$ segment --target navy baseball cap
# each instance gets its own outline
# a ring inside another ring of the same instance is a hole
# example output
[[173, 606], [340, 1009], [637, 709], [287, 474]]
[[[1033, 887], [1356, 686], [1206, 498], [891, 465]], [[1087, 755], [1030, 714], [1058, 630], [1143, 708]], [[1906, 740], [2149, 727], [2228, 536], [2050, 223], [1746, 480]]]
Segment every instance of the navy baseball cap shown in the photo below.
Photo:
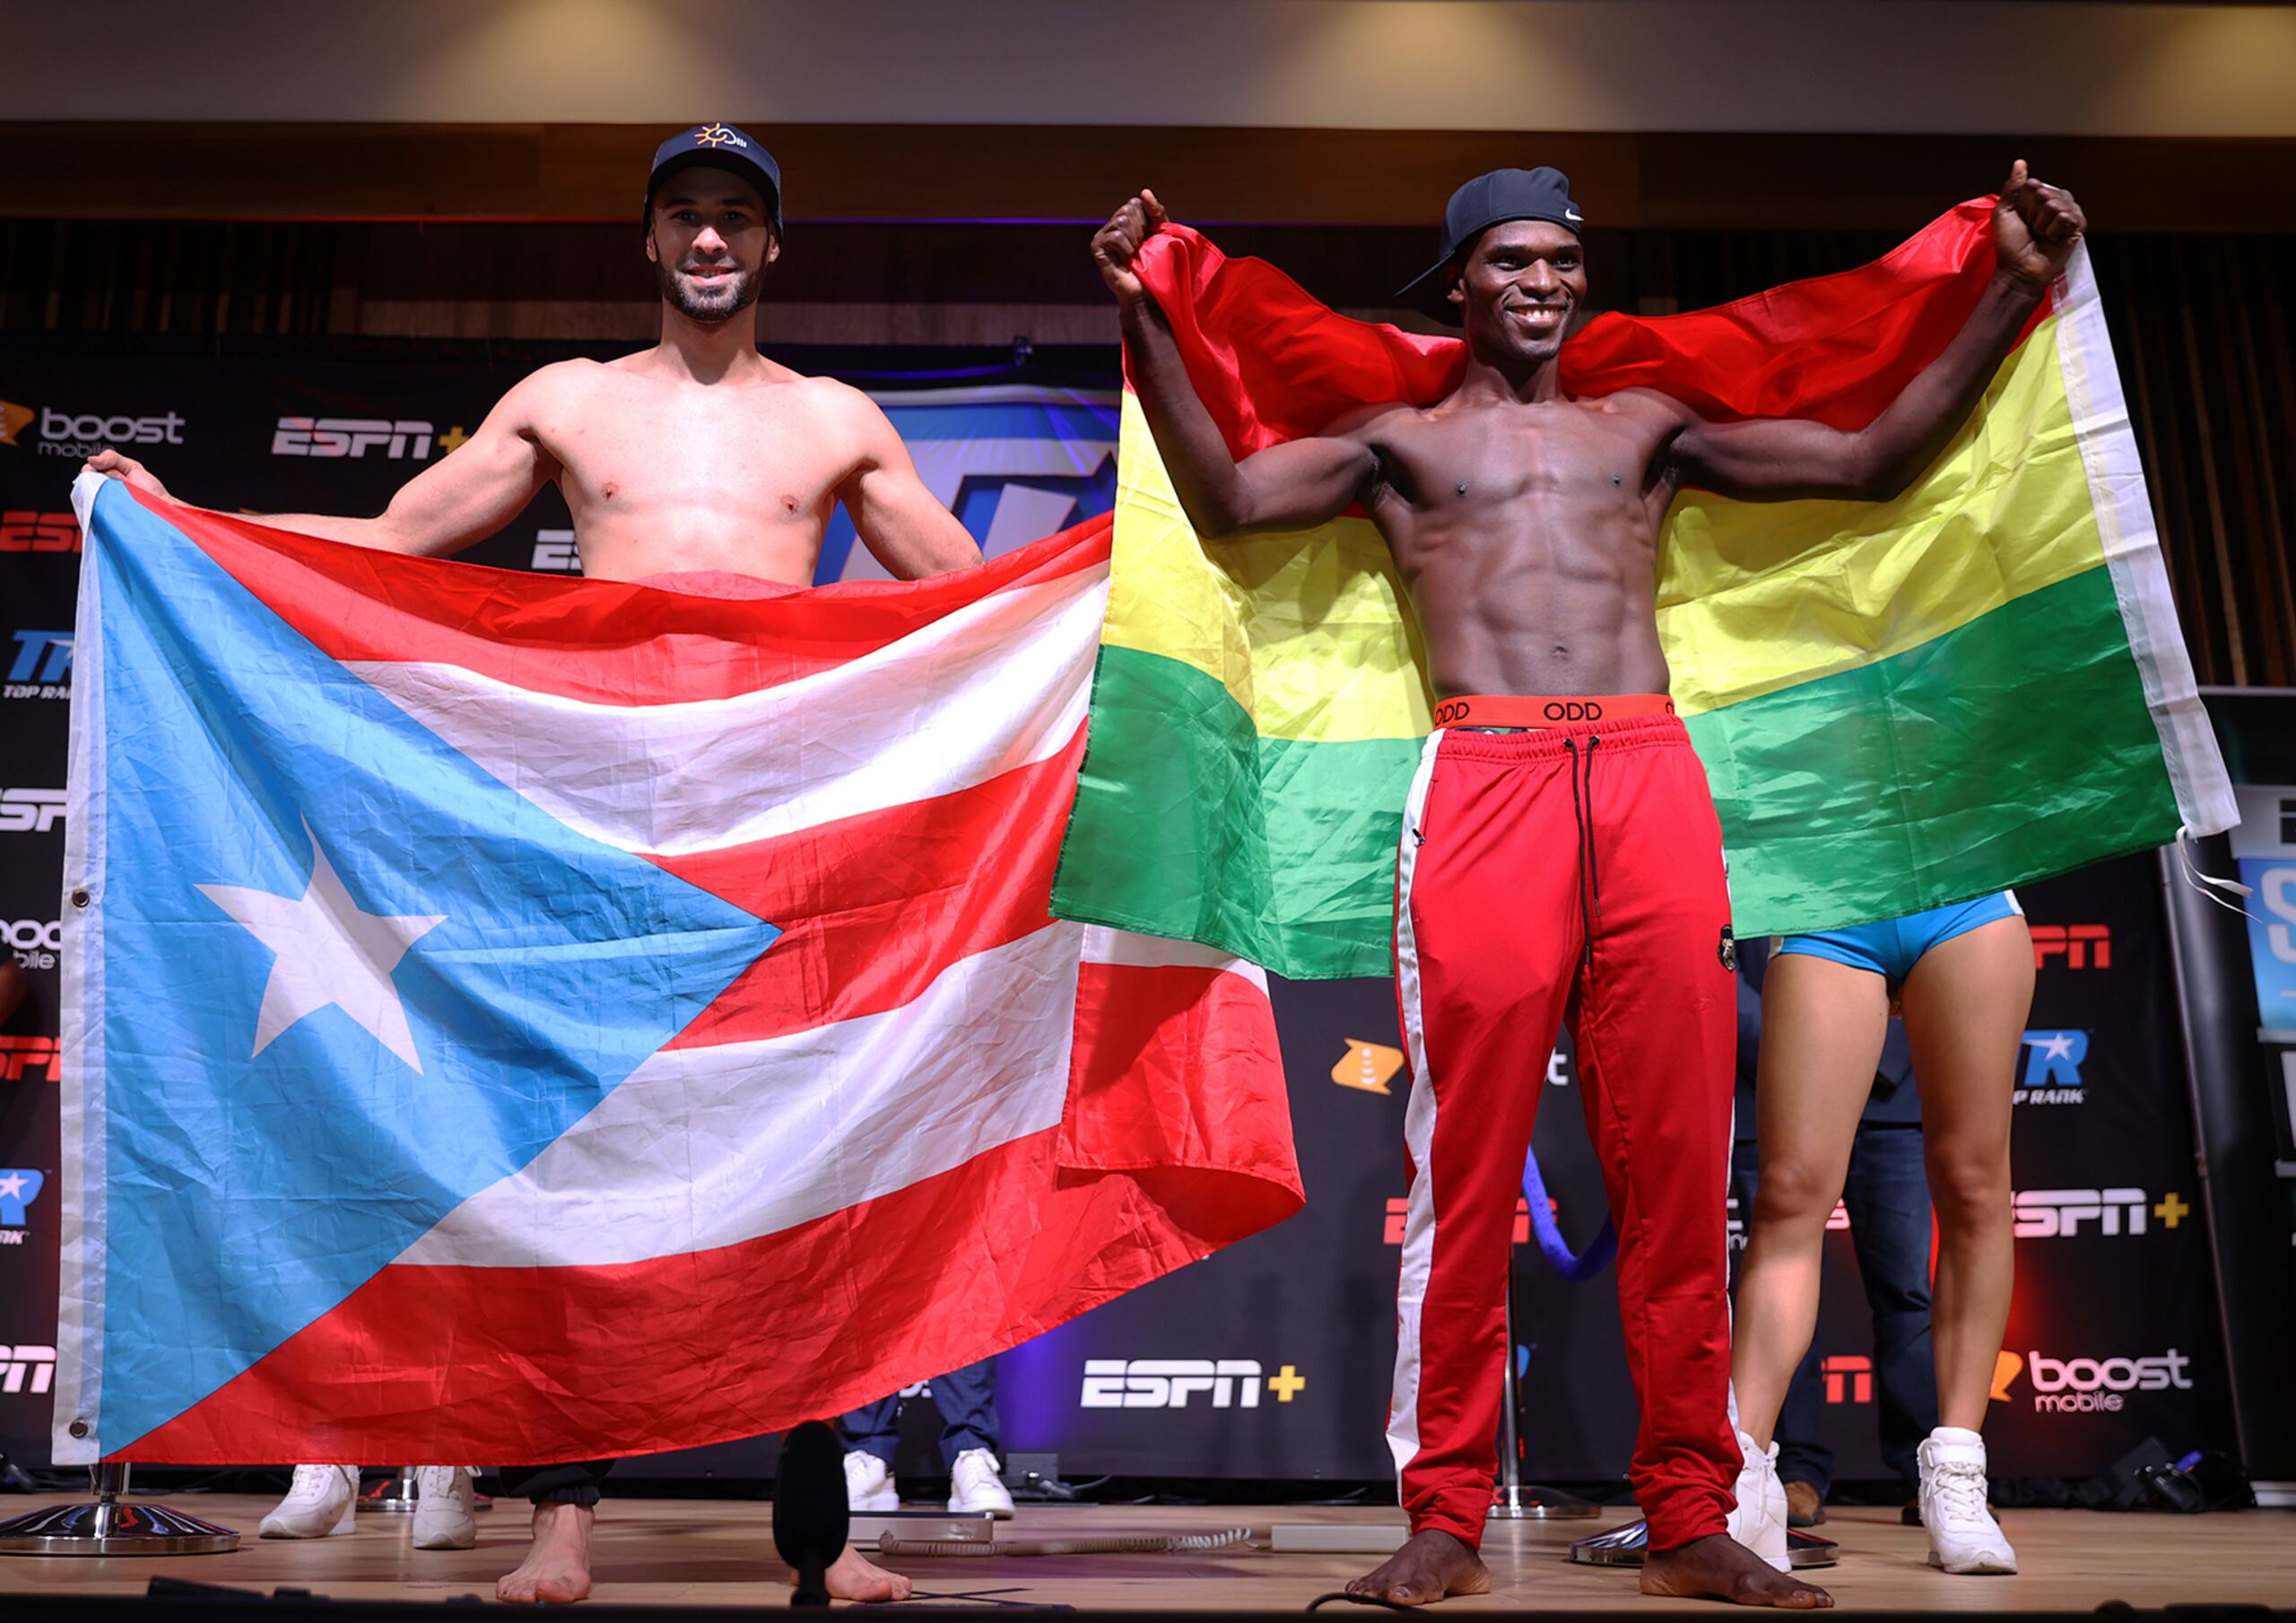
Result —
[[1581, 214], [1569, 195], [1569, 177], [1552, 167], [1529, 169], [1506, 169], [1479, 176], [1457, 188], [1448, 200], [1437, 262], [1398, 292], [1398, 299], [1438, 320], [1457, 326], [1462, 318], [1448, 299], [1448, 287], [1441, 273], [1464, 247], [1492, 225], [1517, 220], [1536, 220], [1560, 224], [1575, 232], [1581, 229]]
[[691, 128], [663, 142], [656, 152], [642, 205], [642, 217], [649, 216], [654, 195], [666, 178], [681, 169], [703, 165], [728, 169], [743, 175], [758, 187], [777, 239], [783, 239], [781, 177], [777, 161], [761, 144], [737, 127], [719, 121]]

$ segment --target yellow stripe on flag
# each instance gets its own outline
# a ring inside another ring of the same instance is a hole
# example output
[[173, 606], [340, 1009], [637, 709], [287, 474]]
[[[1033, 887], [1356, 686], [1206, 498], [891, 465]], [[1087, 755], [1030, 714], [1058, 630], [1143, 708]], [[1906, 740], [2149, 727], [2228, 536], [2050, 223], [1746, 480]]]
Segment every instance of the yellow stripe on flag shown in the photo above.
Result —
[[1660, 629], [1679, 711], [1691, 716], [1888, 658], [1961, 627], [2018, 598], [2106, 562], [2057, 350], [2057, 317], [2039, 325], [1989, 386], [1986, 401], [1918, 485], [1886, 504], [1822, 500], [1755, 505], [1689, 491], [1672, 508], [1661, 551], [1657, 595]]
[[1172, 657], [1214, 678], [1248, 713], [1262, 737], [1312, 742], [1422, 737], [1431, 726], [1419, 636], [1387, 545], [1369, 520], [1349, 516], [1310, 531], [1202, 543], [1183, 513], [1135, 399], [1127, 392], [1123, 402], [1113, 565], [1104, 644]]

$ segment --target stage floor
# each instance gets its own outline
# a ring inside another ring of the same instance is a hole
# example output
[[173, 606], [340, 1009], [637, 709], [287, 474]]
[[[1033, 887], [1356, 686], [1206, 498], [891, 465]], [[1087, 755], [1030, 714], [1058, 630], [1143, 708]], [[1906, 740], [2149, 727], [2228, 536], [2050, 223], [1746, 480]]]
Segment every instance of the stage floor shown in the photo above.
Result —
[[[2296, 1514], [2257, 1512], [2201, 1515], [2013, 1510], [2003, 1516], [2025, 1568], [2016, 1577], [1949, 1577], [1926, 1567], [1921, 1532], [1900, 1525], [1894, 1508], [1833, 1510], [1820, 1532], [1841, 1543], [1841, 1563], [1805, 1575], [1831, 1589], [1841, 1608], [1953, 1611], [1999, 1610], [2088, 1611], [2112, 1599], [2145, 1608], [2222, 1601], [2296, 1607]], [[480, 1544], [471, 1551], [412, 1551], [404, 1516], [362, 1513], [355, 1535], [312, 1541], [261, 1541], [252, 1535], [268, 1498], [173, 1495], [165, 1502], [248, 1533], [240, 1550], [222, 1556], [133, 1560], [0, 1558], [0, 1615], [13, 1598], [37, 1593], [141, 1593], [153, 1574], [265, 1592], [287, 1584], [337, 1600], [430, 1601], [491, 1594], [494, 1579], [517, 1562], [525, 1541], [524, 1506], [511, 1501], [481, 1516]], [[901, 1560], [923, 1598], [1068, 1605], [1087, 1609], [1297, 1610], [1376, 1562], [1376, 1555], [1274, 1553], [1263, 1547], [1213, 1554]], [[760, 1502], [609, 1499], [597, 1522], [595, 1599], [628, 1604], [781, 1605], [788, 1595], [771, 1553], [769, 1506]], [[1691, 1605], [1641, 1598], [1631, 1570], [1570, 1566], [1563, 1556], [1570, 1540], [1620, 1523], [1622, 1512], [1594, 1521], [1493, 1524], [1485, 1549], [1496, 1591], [1444, 1610], [1660, 1610]], [[1242, 1524], [1264, 1541], [1272, 1523], [1401, 1524], [1394, 1508], [1126, 1506], [1026, 1507], [999, 1532], [1004, 1538], [1205, 1532]], [[0, 1508], [30, 1509], [35, 1501], [9, 1495]]]

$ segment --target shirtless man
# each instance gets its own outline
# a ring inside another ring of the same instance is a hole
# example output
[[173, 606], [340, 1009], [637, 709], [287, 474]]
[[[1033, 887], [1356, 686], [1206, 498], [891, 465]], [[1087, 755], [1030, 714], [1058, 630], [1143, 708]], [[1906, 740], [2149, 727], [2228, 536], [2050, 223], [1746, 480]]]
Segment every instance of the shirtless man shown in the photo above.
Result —
[[[918, 578], [978, 564], [981, 553], [966, 530], [923, 486], [895, 430], [866, 395], [839, 382], [802, 376], [763, 357], [757, 349], [755, 299], [782, 242], [779, 168], [751, 136], [715, 123], [672, 137], [658, 149], [644, 196], [645, 247], [662, 291], [662, 336], [657, 346], [604, 364], [577, 360], [544, 367], [510, 388], [465, 444], [404, 484], [378, 518], [278, 516], [266, 523], [311, 535], [409, 554], [448, 555], [487, 538], [516, 516], [547, 482], [556, 482], [571, 511], [584, 574], [720, 595], [754, 595], [809, 586], [833, 507], [845, 504], [863, 542], [894, 577]], [[578, 1601], [589, 1593], [589, 1536], [604, 1462], [532, 1472], [513, 1487], [534, 1497], [533, 1546], [525, 1562], [497, 1585], [503, 1601]], [[905, 1600], [909, 1581], [877, 1569], [849, 1547], [827, 1575], [831, 1594], [853, 1600]], [[164, 497], [161, 482], [132, 458], [107, 449], [86, 466]]]
[[1961, 333], [1869, 427], [1853, 433], [1800, 420], [1718, 422], [1649, 389], [1577, 400], [1560, 390], [1558, 355], [1588, 282], [1567, 178], [1552, 169], [1504, 170], [1469, 182], [1449, 200], [1439, 260], [1405, 295], [1465, 332], [1465, 369], [1450, 396], [1430, 407], [1369, 401], [1324, 431], [1235, 461], [1190, 384], [1169, 324], [1134, 266], [1143, 242], [1168, 218], [1152, 193], [1127, 201], [1092, 240], [1095, 258], [1116, 297], [1141, 405], [1194, 528], [1208, 538], [1308, 528], [1361, 503], [1389, 543], [1418, 616], [1440, 704], [1404, 818], [1396, 935], [1399, 1002], [1414, 1081], [1405, 1122], [1412, 1179], [1399, 1296], [1396, 1380], [1388, 1432], [1413, 1534], [1351, 1593], [1404, 1604], [1489, 1590], [1477, 1549], [1492, 1486], [1509, 1235], [1545, 1055], [1561, 1020], [1573, 1024], [1587, 1115], [1618, 1230], [1621, 1315], [1642, 1419], [1630, 1478], [1650, 1527], [1644, 1592], [1802, 1608], [1831, 1602], [1728, 1536], [1734, 1480], [1764, 1462], [1729, 1424], [1724, 1211], [1735, 1034], [1734, 955], [1719, 833], [1704, 776], [1672, 707], [1654, 604], [1657, 538], [1670, 502], [1685, 484], [1748, 499], [1891, 498], [1929, 466], [1972, 409], [2083, 228], [2070, 195], [2031, 180], [2020, 161], [1994, 213], [1998, 271]]

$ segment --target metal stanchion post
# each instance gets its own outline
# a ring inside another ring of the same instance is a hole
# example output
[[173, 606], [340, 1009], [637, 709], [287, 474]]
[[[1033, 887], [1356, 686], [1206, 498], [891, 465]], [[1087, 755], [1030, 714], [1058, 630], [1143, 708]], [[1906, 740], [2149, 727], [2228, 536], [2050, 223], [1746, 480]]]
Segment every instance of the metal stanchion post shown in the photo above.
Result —
[[161, 1505], [124, 1503], [130, 1467], [126, 1462], [109, 1462], [91, 1468], [94, 1502], [54, 1506], [0, 1522], [0, 1554], [47, 1556], [144, 1556], [224, 1553], [237, 1549], [240, 1533]]
[[1505, 1303], [1506, 1345], [1502, 1381], [1499, 1471], [1494, 1500], [1487, 1514], [1491, 1520], [1587, 1518], [1600, 1515], [1599, 1507], [1549, 1488], [1521, 1483], [1521, 1452], [1518, 1422], [1519, 1393], [1514, 1329], [1514, 1282], [1510, 1258]]
[[403, 1466], [395, 1478], [387, 1480], [371, 1493], [360, 1495], [356, 1502], [358, 1510], [398, 1515], [412, 1515], [417, 1507], [418, 1492], [415, 1467]]

